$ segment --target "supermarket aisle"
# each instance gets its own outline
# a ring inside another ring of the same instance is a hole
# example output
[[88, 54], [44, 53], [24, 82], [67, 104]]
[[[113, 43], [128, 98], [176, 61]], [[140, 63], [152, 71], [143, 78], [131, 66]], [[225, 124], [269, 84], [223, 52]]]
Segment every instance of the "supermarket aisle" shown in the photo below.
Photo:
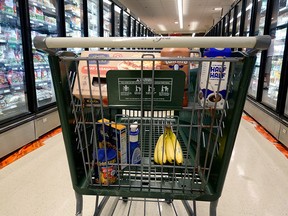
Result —
[[[257, 132], [252, 124], [242, 119], [234, 151], [222, 196], [219, 202], [218, 211], [218, 216], [281, 216], [288, 215], [288, 207], [287, 203], [288, 189], [288, 159], [281, 153], [268, 141], [259, 133]], [[62, 144], [62, 134], [60, 133], [46, 141], [44, 146], [23, 157], [15, 162], [0, 170], [0, 215], [3, 216], [35, 216], [46, 216], [56, 215], [66, 216], [74, 215], [75, 207], [75, 202], [74, 193], [72, 189], [64, 147]], [[93, 215], [95, 198], [90, 196], [84, 196], [84, 210], [83, 215]], [[130, 215], [134, 216], [144, 215], [143, 203], [139, 202], [133, 202], [130, 211]], [[117, 206], [116, 215], [126, 215], [129, 210], [130, 202], [124, 204], [121, 200]], [[146, 215], [151, 216], [157, 215], [158, 207], [157, 203], [147, 203]], [[208, 215], [208, 207], [207, 203], [197, 203], [197, 210], [198, 216]], [[159, 209], [162, 209], [162, 215], [174, 215], [172, 206], [162, 202]], [[187, 215], [179, 201], [174, 201], [174, 206], [177, 211], [179, 216]], [[104, 211], [103, 216], [108, 215]]]

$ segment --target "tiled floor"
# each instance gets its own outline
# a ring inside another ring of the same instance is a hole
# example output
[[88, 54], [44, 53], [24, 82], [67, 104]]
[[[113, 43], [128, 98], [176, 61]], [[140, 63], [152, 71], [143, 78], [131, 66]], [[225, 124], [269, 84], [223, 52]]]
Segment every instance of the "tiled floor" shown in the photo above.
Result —
[[[252, 124], [242, 119], [234, 150], [222, 195], [219, 201], [217, 210], [218, 216], [281, 216], [288, 215], [288, 159], [257, 131]], [[32, 152], [4, 168], [0, 172], [0, 216], [66, 216], [75, 215], [75, 198], [70, 179], [66, 157], [61, 133], [51, 138], [46, 141], [44, 146]], [[174, 215], [174, 207], [179, 216], [187, 215], [180, 201], [174, 201], [174, 206], [162, 202], [158, 207], [158, 203], [146, 203], [146, 215], [150, 216], [158, 215], [158, 209], [160, 209], [163, 216]], [[94, 209], [95, 197], [91, 196], [84, 196], [84, 204], [83, 215], [93, 215]], [[144, 206], [143, 202], [133, 202], [130, 209], [130, 215], [137, 216], [144, 215]], [[121, 216], [129, 213], [130, 202], [125, 203], [121, 201], [118, 204], [114, 215]], [[197, 202], [197, 216], [204, 216], [208, 215], [209, 209], [208, 203], [203, 203]], [[111, 199], [101, 215], [108, 215], [113, 199]]]

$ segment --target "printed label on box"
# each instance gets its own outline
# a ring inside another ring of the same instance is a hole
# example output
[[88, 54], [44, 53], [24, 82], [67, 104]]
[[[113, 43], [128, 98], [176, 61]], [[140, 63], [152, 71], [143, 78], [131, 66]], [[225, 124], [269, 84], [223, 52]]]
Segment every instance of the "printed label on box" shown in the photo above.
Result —
[[221, 62], [203, 62], [202, 64], [202, 68], [200, 80], [200, 88], [198, 97], [199, 97], [200, 104], [203, 106], [214, 108], [219, 109], [223, 109], [225, 104], [225, 101], [227, 93], [227, 84], [228, 80], [230, 63], [228, 62], [224, 62], [224, 64]]

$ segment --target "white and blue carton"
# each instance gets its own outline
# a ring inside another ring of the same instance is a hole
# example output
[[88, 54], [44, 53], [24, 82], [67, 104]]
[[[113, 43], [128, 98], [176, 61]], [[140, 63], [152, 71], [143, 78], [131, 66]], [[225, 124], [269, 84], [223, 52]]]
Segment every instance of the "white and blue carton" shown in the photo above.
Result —
[[203, 61], [202, 64], [201, 76], [200, 77], [199, 95], [198, 95], [201, 106], [203, 106], [218, 109], [225, 109], [225, 101], [227, 94], [227, 86], [230, 66], [230, 62], [213, 61], [213, 58], [226, 57], [231, 57], [231, 49], [227, 48], [223, 49], [214, 48], [210, 48], [204, 52], [204, 56], [210, 58], [209, 61]]

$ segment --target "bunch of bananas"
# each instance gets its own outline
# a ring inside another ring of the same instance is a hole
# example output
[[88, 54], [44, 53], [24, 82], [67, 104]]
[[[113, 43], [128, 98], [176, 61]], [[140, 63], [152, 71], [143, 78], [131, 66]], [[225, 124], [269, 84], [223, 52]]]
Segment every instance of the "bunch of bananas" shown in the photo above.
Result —
[[167, 125], [164, 130], [164, 133], [159, 137], [156, 145], [154, 151], [154, 162], [158, 164], [164, 164], [168, 162], [174, 165], [174, 160], [178, 166], [179, 165], [183, 164], [183, 155], [181, 147], [179, 141], [178, 141], [176, 136], [173, 132], [170, 125]]

